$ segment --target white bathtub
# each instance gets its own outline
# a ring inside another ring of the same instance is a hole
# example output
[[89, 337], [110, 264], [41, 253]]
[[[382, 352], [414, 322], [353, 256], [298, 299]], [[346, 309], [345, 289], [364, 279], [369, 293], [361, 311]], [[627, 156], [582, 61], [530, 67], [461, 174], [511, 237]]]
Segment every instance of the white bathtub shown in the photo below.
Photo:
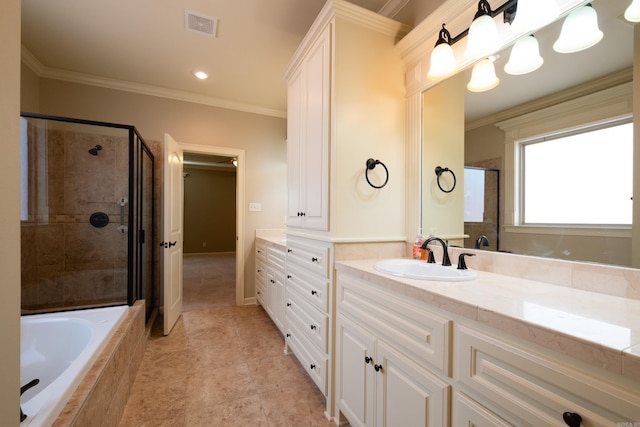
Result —
[[27, 418], [19, 425], [22, 427], [51, 426], [55, 420], [120, 323], [124, 318], [129, 306], [117, 306], [104, 308], [22, 316], [21, 321], [21, 386], [36, 378], [40, 380], [39, 384], [28, 390], [21, 397], [21, 407]]

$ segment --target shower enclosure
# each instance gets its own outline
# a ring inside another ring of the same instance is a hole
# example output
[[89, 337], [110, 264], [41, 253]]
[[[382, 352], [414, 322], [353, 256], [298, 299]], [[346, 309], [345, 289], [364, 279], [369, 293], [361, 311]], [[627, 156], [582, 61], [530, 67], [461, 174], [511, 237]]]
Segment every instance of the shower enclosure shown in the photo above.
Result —
[[21, 224], [22, 313], [45, 312], [126, 304], [130, 305], [138, 299], [146, 299], [147, 318], [154, 307], [155, 272], [154, 251], [154, 156], [138, 132], [133, 126], [23, 113], [21, 117], [21, 204], [20, 208]]

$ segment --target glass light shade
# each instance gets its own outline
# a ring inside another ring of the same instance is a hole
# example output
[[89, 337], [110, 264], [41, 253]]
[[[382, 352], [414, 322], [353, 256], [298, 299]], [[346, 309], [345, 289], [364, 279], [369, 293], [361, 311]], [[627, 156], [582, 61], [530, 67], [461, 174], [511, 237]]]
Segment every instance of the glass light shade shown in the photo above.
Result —
[[492, 54], [501, 47], [501, 43], [495, 22], [489, 15], [482, 15], [474, 20], [470, 26], [467, 38], [467, 47], [464, 53], [465, 58], [473, 59]]
[[565, 19], [558, 40], [554, 43], [553, 47], [556, 52], [563, 53], [571, 53], [580, 51], [592, 47], [602, 39], [603, 35], [598, 26], [596, 11], [589, 4], [578, 8], [571, 12]]
[[481, 62], [476, 63], [472, 70], [472, 74], [471, 79], [467, 86], [467, 89], [472, 92], [483, 92], [492, 89], [498, 85], [500, 81], [496, 76], [494, 62], [487, 58], [480, 61]]
[[556, 0], [518, 0], [516, 14], [515, 18], [512, 24], [512, 28], [516, 31], [531, 31], [542, 27], [556, 20], [560, 14], [560, 9], [557, 4]]
[[541, 67], [544, 61], [539, 52], [539, 44], [533, 35], [528, 35], [517, 40], [512, 49], [509, 60], [504, 68], [505, 72], [512, 75], [520, 75], [530, 73]]
[[446, 77], [452, 75], [456, 70], [456, 63], [453, 50], [448, 43], [439, 43], [434, 49], [431, 54], [430, 61], [430, 68], [427, 77], [430, 79], [437, 79]]
[[633, 0], [632, 4], [625, 9], [624, 17], [627, 21], [632, 22], [640, 22], [640, 0]]

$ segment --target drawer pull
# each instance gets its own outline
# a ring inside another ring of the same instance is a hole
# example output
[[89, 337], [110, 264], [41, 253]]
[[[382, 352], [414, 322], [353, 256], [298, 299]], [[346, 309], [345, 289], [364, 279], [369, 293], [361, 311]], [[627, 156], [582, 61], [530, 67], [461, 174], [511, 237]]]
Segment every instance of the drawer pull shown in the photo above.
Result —
[[260, 269], [258, 269], [257, 272], [260, 273], [263, 271]]
[[372, 361], [373, 363], [373, 361], [372, 357], [366, 356], [365, 357], [365, 362], [366, 364], [370, 364]]
[[291, 336], [290, 332], [289, 334], [288, 332], [286, 335], [286, 338], [290, 338]]
[[261, 295], [261, 291], [257, 291], [257, 294], [260, 295]]
[[313, 262], [318, 263], [318, 258], [314, 257], [312, 257], [311, 260]]
[[317, 329], [316, 325], [312, 325], [314, 324], [310, 325], [311, 330], [315, 330]]
[[563, 415], [563, 419], [566, 424], [570, 427], [580, 427], [582, 420], [581, 416], [578, 414], [574, 412], [564, 412]]
[[271, 279], [270, 278], [270, 282], [274, 284], [276, 283], [275, 280]]
[[260, 254], [261, 252], [261, 250], [257, 250], [257, 253]]
[[310, 369], [314, 370], [316, 369], [316, 365], [314, 364], [310, 364]]
[[293, 252], [292, 249], [287, 249], [288, 254], [289, 253], [292, 253]]
[[378, 372], [382, 371], [383, 366], [378, 364], [375, 364], [374, 367], [375, 371]]
[[286, 307], [291, 307], [292, 305], [292, 304], [288, 302], [286, 305], [288, 306]]
[[292, 279], [292, 275], [287, 275], [287, 279]]
[[311, 293], [311, 295], [316, 295], [319, 293], [315, 290], [312, 290]]

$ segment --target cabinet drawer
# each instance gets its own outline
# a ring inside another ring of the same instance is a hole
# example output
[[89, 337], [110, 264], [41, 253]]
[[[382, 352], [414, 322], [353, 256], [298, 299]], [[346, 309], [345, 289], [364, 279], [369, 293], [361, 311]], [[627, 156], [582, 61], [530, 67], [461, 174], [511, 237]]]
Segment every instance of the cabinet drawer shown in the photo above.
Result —
[[267, 253], [267, 248], [265, 243], [256, 239], [256, 244], [255, 253], [256, 261], [259, 261], [263, 263], [266, 263], [267, 257], [266, 259]]
[[279, 271], [284, 272], [285, 264], [285, 251], [274, 246], [268, 246], [267, 249], [267, 261], [269, 265]]
[[453, 416], [452, 423], [453, 426], [495, 427], [513, 427], [513, 425], [506, 422], [462, 393], [454, 392], [452, 411]]
[[261, 282], [259, 283], [265, 284], [266, 282], [266, 268], [265, 264], [257, 260], [256, 265], [256, 272], [255, 276], [256, 282]]
[[324, 312], [328, 312], [328, 281], [324, 278], [320, 278], [309, 274], [304, 270], [299, 267], [287, 263], [287, 267], [286, 284], [287, 288], [294, 288], [313, 306]]
[[320, 354], [306, 339], [301, 331], [294, 324], [290, 324], [285, 335], [287, 343], [294, 353], [303, 367], [312, 379], [324, 396], [327, 396], [327, 378], [328, 358], [324, 355]]
[[303, 297], [296, 291], [292, 289], [287, 289], [286, 308], [287, 319], [289, 323], [295, 323], [311, 342], [315, 344], [321, 352], [327, 353], [327, 344], [328, 316], [324, 313], [313, 307], [305, 301]]
[[564, 427], [563, 412], [574, 412], [581, 416], [584, 426], [614, 426], [619, 423], [640, 421], [640, 391], [624, 388], [602, 377], [596, 376], [593, 372], [581, 371], [567, 364], [525, 348], [517, 347], [500, 339], [460, 324], [456, 329], [456, 369], [458, 382], [467, 388], [470, 396], [509, 422], [515, 425], [536, 427], [541, 425]]
[[375, 331], [376, 335], [391, 343], [400, 351], [422, 366], [428, 364], [440, 371], [445, 375], [450, 376], [450, 366], [449, 359], [451, 343], [450, 336], [452, 325], [452, 321], [428, 310], [427, 306], [399, 296], [391, 292], [376, 287], [370, 283], [347, 275], [338, 274], [337, 312], [346, 314], [351, 318], [369, 330]]
[[256, 282], [256, 298], [259, 303], [261, 306], [266, 307], [267, 303], [267, 299], [266, 290], [264, 283]]
[[286, 256], [287, 262], [294, 263], [302, 267], [306, 270], [327, 279], [330, 278], [331, 258], [331, 254], [330, 247], [326, 246], [314, 245], [304, 243], [300, 241], [289, 239], [287, 243], [287, 251]]

